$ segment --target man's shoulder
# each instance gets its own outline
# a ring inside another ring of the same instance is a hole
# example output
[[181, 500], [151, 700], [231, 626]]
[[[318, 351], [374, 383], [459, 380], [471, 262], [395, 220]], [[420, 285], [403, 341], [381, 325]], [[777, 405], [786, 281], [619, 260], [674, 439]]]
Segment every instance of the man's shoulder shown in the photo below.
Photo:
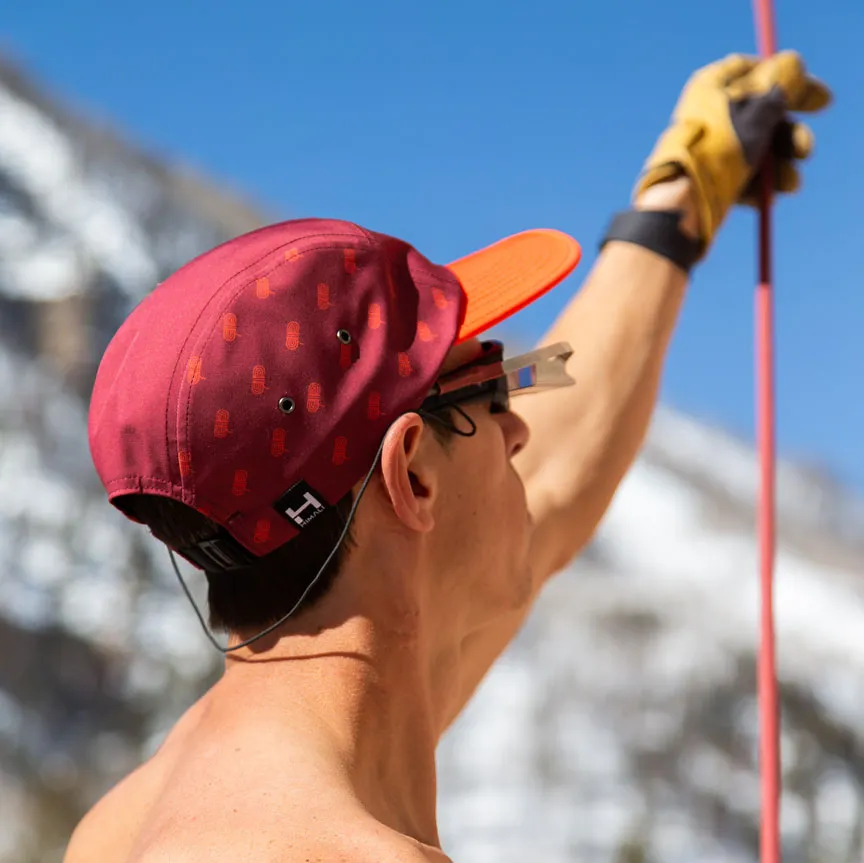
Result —
[[[352, 825], [344, 824], [344, 828], [334, 840], [333, 851], [337, 859], [343, 859], [348, 863], [454, 863], [440, 848], [424, 844], [406, 835], [392, 829], [371, 818], [364, 818]], [[290, 859], [284, 863], [294, 863]]]
[[140, 822], [135, 810], [124, 807], [120, 798], [124, 797], [123, 782], [121, 785], [110, 791], [88, 811], [75, 828], [67, 846], [63, 863], [91, 863], [95, 860], [111, 861], [117, 859], [125, 859], [134, 843]]
[[190, 726], [194, 724], [203, 709], [203, 700], [194, 704], [178, 721], [166, 739], [155, 753], [106, 792], [84, 816], [75, 829], [68, 843], [63, 863], [91, 863], [95, 860], [106, 861], [127, 860], [137, 842], [140, 832], [154, 805], [164, 791], [166, 779], [175, 763], [172, 753], [178, 740], [182, 742]]
[[425, 846], [408, 839], [405, 839], [397, 843], [385, 844], [376, 849], [370, 849], [369, 856], [358, 857], [356, 863], [454, 863], [443, 851], [429, 846]]
[[375, 857], [363, 858], [362, 862], [359, 858], [355, 863], [454, 863], [454, 861], [440, 850], [432, 849], [418, 849], [416, 848], [405, 851], [406, 852], [393, 850], [393, 856], [379, 855]]
[[[297, 819], [285, 818], [285, 812], [297, 808], [289, 804], [279, 814], [270, 811], [270, 807], [257, 808], [253, 817], [232, 827], [233, 818], [224, 818], [224, 814], [195, 808], [194, 818], [199, 829], [191, 833], [148, 829], [146, 844], [141, 843], [145, 819], [153, 826], [145, 811], [130, 805], [130, 796], [139, 792], [128, 788], [128, 783], [140, 784], [141, 779], [132, 775], [98, 802], [81, 821], [70, 840], [62, 863], [91, 863], [95, 860], [111, 863], [133, 860], [137, 863], [170, 860], [179, 863], [201, 859], [201, 828], [208, 834], [208, 860], [219, 863], [222, 856], [212, 857], [214, 837], [227, 862], [236, 863], [239, 848], [249, 851], [250, 836], [254, 836], [255, 852], [263, 863], [304, 863], [310, 859], [336, 859], [351, 863], [454, 863], [441, 849], [423, 844], [387, 827], [366, 814], [346, 812], [343, 817], [330, 819], [339, 825], [336, 829], [323, 829], [317, 837], [306, 822], [298, 829]], [[320, 811], [314, 820], [322, 827], [327, 820]], [[156, 821], [164, 821], [164, 811]]]
[[[347, 863], [454, 863], [441, 849], [421, 845], [403, 836], [383, 838], [380, 834], [364, 836], [347, 829], [341, 837], [335, 837], [323, 843], [313, 843], [316, 847], [302, 849], [297, 856], [295, 847], [282, 852], [273, 846], [268, 861], [275, 863], [299, 863], [310, 859], [309, 852], [313, 851], [323, 859], [329, 858], [343, 860]], [[110, 861], [126, 859], [127, 847], [117, 856], [118, 849], [110, 843], [106, 846], [104, 834], [99, 825], [102, 818], [87, 818], [83, 820], [73, 835], [62, 863], [90, 863], [94, 860]], [[189, 861], [200, 859], [198, 852], [191, 848], [181, 851], [174, 845], [169, 858], [180, 863], [188, 857]], [[236, 863], [238, 849], [227, 841], [223, 846], [225, 854], [223, 863]], [[137, 863], [150, 863], [150, 855], [145, 853], [141, 858], [136, 857]], [[163, 848], [154, 850], [160, 862], [166, 859]], [[222, 856], [207, 857], [213, 863], [220, 863]]]
[[361, 863], [453, 863], [441, 850], [416, 841], [376, 820], [352, 797], [342, 793], [312, 794], [286, 762], [284, 774], [293, 776], [291, 782], [272, 784], [273, 751], [268, 753], [268, 763], [247, 759], [222, 762], [214, 774], [214, 758], [199, 759], [183, 730], [194, 726], [194, 716], [187, 716], [175, 728], [158, 752], [109, 791], [82, 819], [70, 840], [63, 863], [151, 863], [155, 860], [177, 863], [201, 859], [201, 840], [206, 842], [208, 859], [216, 863], [224, 857], [234, 863], [252, 851], [260, 863], [292, 863], [321, 858]]
[[430, 849], [420, 852], [421, 856], [416, 859], [417, 863], [454, 863], [454, 861], [442, 851], [430, 848]]
[[[343, 860], [347, 863], [454, 863], [441, 849], [421, 845], [405, 837], [391, 841], [386, 840], [369, 843], [348, 841], [344, 843], [336, 843], [340, 847], [332, 849], [340, 855], [336, 859]], [[294, 863], [293, 858], [286, 858], [283, 863]]]

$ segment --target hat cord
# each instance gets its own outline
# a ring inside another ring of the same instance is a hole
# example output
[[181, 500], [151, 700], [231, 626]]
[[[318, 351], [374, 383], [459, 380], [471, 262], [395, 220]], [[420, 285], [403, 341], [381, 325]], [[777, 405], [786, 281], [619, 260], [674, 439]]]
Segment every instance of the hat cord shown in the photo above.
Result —
[[249, 645], [269, 634], [291, 617], [320, 578], [346, 537], [356, 511], [380, 458], [385, 441], [383, 437], [375, 457], [349, 513], [344, 527], [336, 543], [317, 573], [291, 609], [278, 620], [259, 633], [235, 645], [228, 647], [221, 645], [210, 630], [179, 569], [173, 549], [168, 547], [169, 555], [176, 575], [184, 592], [192, 607], [205, 634], [211, 643], [217, 650], [226, 655]]

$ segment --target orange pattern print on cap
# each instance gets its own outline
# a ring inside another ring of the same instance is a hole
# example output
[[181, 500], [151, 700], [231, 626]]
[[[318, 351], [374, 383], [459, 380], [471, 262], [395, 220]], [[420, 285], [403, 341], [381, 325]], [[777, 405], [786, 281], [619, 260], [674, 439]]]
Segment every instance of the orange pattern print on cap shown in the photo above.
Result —
[[356, 253], [354, 249], [344, 249], [344, 268], [346, 273], [351, 274], [356, 273]]
[[327, 310], [332, 307], [330, 296], [330, 289], [329, 284], [322, 282], [317, 285], [317, 306], [319, 310]]
[[192, 473], [191, 454], [188, 450], [180, 450], [178, 453], [178, 464], [181, 477], [187, 477]]
[[256, 297], [259, 299], [266, 300], [271, 296], [275, 295], [275, 291], [271, 291], [269, 278], [263, 277], [256, 279]]
[[336, 436], [334, 443], [334, 447], [332, 459], [332, 463], [337, 466], [340, 466], [348, 460], [347, 453], [348, 438], [344, 436]]
[[430, 342], [437, 338], [437, 337], [432, 331], [427, 323], [423, 321], [418, 321], [417, 326], [417, 333], [420, 340], [424, 342]]
[[273, 430], [271, 438], [270, 452], [273, 457], [280, 457], [286, 452], [286, 432], [281, 427]]
[[308, 412], [313, 413], [317, 412], [324, 405], [321, 399], [322, 393], [321, 383], [313, 382], [308, 385], [307, 392], [306, 408]]
[[293, 321], [288, 323], [286, 330], [286, 337], [285, 344], [287, 349], [293, 351], [297, 350], [301, 346], [300, 335], [300, 322]]
[[269, 540], [271, 524], [270, 520], [263, 518], [257, 521], [253, 537], [253, 541], [257, 544], [265, 543]]
[[237, 318], [235, 314], [230, 312], [223, 315], [222, 326], [222, 334], [224, 341], [229, 343], [234, 342], [238, 335], [237, 328]]
[[432, 294], [433, 302], [438, 309], [445, 310], [449, 307], [450, 303], [443, 291], [439, 288], [432, 288]]
[[383, 412], [381, 409], [381, 393], [376, 391], [371, 391], [369, 394], [367, 408], [367, 418], [372, 421], [377, 420], [381, 416]]
[[232, 494], [235, 496], [241, 496], [248, 493], [248, 471], [243, 469], [237, 469], [234, 474], [232, 486]]
[[202, 358], [199, 356], [191, 356], [187, 365], [187, 379], [190, 385], [194, 385], [205, 379], [202, 373]]
[[414, 372], [411, 364], [410, 358], [407, 353], [399, 352], [398, 355], [398, 372], [401, 377], [408, 377]]
[[297, 260], [301, 255], [300, 251], [297, 248], [293, 247], [285, 251], [284, 257], [287, 262], [293, 262]]
[[266, 378], [265, 367], [259, 364], [253, 367], [252, 373], [251, 392], [256, 395], [262, 395], [268, 388], [266, 385]]
[[230, 433], [229, 422], [230, 416], [229, 411], [225, 409], [220, 409], [216, 411], [214, 426], [214, 438], [226, 438]]
[[371, 303], [369, 307], [368, 316], [368, 322], [370, 329], [378, 329], [385, 321], [383, 320], [381, 308], [380, 304], [376, 303]]

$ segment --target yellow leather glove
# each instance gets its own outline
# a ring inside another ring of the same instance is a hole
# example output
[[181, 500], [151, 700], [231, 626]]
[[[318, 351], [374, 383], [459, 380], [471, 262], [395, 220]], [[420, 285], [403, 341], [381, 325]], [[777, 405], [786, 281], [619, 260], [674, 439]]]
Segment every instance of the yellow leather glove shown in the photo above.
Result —
[[701, 237], [707, 250], [729, 209], [736, 203], [757, 204], [759, 199], [758, 170], [771, 150], [775, 192], [795, 192], [800, 186], [800, 177], [795, 162], [810, 156], [814, 139], [809, 127], [791, 120], [787, 111], [816, 112], [831, 104], [831, 91], [821, 82], [808, 74], [798, 53], [784, 50], [767, 59], [734, 54], [696, 71], [688, 81], [675, 108], [670, 126], [663, 132], [645, 164], [633, 197], [655, 184], [685, 173], [691, 178], [698, 201]]

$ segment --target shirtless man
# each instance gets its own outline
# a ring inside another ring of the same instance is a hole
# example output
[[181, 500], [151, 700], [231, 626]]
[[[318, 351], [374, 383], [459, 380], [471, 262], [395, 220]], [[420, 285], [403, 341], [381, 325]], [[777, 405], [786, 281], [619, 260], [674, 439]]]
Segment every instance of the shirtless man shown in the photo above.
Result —
[[694, 264], [703, 258], [731, 206], [753, 200], [754, 172], [771, 148], [778, 192], [798, 189], [797, 162], [811, 152], [812, 135], [785, 112], [820, 110], [831, 101], [827, 88], [806, 74], [799, 56], [787, 52], [767, 61], [733, 55], [694, 74], [636, 183], [632, 208], [612, 219], [597, 265], [543, 340], [544, 351], [503, 363], [499, 346], [476, 336], [565, 278], [579, 262], [578, 243], [556, 231], [527, 231], [445, 267], [433, 265], [407, 244], [343, 222], [299, 219], [238, 238], [196, 259], [156, 288], [121, 327], [104, 355], [91, 402], [90, 439], [94, 461], [112, 503], [207, 575], [210, 625], [227, 633], [225, 674], [179, 721], [156, 754], [106, 795], [83, 819], [70, 841], [65, 863], [254, 863], [445, 861], [436, 824], [436, 744], [520, 626], [544, 583], [585, 547], [639, 449], [655, 403], [665, 353]]

